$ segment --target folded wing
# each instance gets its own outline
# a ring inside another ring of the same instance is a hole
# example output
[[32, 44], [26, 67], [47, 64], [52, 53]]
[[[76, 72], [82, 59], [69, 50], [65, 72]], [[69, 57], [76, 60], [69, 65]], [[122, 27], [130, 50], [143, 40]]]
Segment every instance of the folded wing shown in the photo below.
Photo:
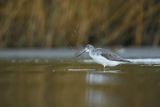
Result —
[[97, 48], [98, 51], [102, 53], [99, 53], [104, 57], [110, 60], [116, 61], [127, 62], [131, 62], [127, 60], [117, 54], [114, 53], [108, 50], [105, 50], [101, 48]]

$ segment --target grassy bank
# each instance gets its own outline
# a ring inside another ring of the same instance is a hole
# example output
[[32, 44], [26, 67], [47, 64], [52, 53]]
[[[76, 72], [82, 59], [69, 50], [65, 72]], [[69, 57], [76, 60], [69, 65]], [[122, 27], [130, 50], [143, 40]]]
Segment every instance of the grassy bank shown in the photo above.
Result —
[[156, 0], [106, 0], [58, 0], [0, 0], [0, 48], [9, 48], [32, 47], [44, 47], [79, 46], [83, 44], [90, 43], [98, 45], [114, 45], [133, 46], [152, 45], [156, 46], [160, 45], [160, 18], [159, 14], [160, 10], [160, 3]]

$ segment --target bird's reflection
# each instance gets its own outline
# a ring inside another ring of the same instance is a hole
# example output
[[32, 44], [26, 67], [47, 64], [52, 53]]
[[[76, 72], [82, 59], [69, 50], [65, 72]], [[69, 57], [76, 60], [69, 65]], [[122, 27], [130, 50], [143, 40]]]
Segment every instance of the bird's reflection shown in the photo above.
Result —
[[123, 105], [122, 103], [124, 99], [118, 94], [117, 93], [117, 89], [115, 89], [116, 85], [118, 87], [121, 83], [123, 79], [118, 75], [113, 74], [109, 73], [89, 73], [86, 75], [86, 79], [88, 86], [87, 90], [86, 88], [85, 99], [88, 107], [113, 107], [117, 106], [121, 107]]
[[87, 73], [86, 78], [87, 84], [92, 85], [116, 85], [120, 84], [120, 81], [121, 83], [123, 79], [118, 76], [118, 74], [115, 75], [115, 73], [118, 71], [113, 71], [115, 70], [111, 71], [105, 71], [107, 72], [100, 71]]
[[86, 102], [89, 107], [95, 107], [93, 106], [99, 107], [100, 106], [104, 106], [107, 99], [105, 93], [104, 92], [91, 89], [88, 89], [86, 92]]
[[124, 99], [122, 97], [112, 93], [108, 92], [108, 93], [104, 90], [88, 89], [86, 92], [86, 105], [89, 107], [123, 107], [124, 105]]

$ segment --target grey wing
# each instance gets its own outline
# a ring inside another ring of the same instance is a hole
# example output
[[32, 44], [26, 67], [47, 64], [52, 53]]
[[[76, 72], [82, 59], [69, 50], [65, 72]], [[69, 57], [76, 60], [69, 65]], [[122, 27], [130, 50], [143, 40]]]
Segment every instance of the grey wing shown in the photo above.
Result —
[[101, 53], [102, 51], [101, 55], [110, 60], [116, 61], [127, 62], [131, 62], [127, 60], [117, 54], [114, 53], [108, 50], [103, 50], [100, 48], [97, 49], [101, 49], [102, 50]]

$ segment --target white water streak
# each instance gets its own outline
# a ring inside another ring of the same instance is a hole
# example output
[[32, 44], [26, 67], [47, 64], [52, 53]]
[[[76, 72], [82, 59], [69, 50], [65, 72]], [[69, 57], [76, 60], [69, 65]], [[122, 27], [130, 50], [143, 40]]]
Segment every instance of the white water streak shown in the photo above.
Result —
[[147, 58], [143, 59], [127, 59], [129, 60], [134, 64], [160, 64], [160, 58]]
[[[131, 64], [154, 64], [152, 65], [156, 64], [160, 64], [160, 58], [141, 58], [137, 59], [126, 59], [132, 62]], [[80, 62], [89, 63], [95, 63], [93, 60], [89, 59], [85, 60], [81, 60]]]

